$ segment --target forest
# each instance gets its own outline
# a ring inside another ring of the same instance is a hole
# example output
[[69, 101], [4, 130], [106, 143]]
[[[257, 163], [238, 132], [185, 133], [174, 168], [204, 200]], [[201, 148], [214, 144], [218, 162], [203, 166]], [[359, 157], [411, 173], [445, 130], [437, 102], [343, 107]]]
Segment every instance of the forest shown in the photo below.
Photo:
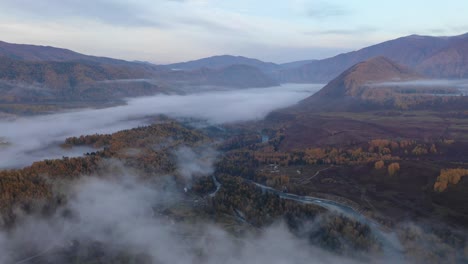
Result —
[[[443, 139], [433, 142], [412, 140], [374, 139], [363, 144], [341, 147], [318, 147], [283, 151], [278, 148], [284, 137], [281, 129], [267, 131], [271, 136], [267, 142], [253, 131], [233, 130], [220, 133], [210, 128], [196, 129], [164, 118], [156, 124], [121, 131], [111, 134], [96, 134], [67, 138], [60, 147], [68, 149], [79, 146], [90, 146], [96, 150], [79, 157], [40, 161], [22, 169], [0, 171], [0, 208], [3, 228], [13, 228], [24, 214], [38, 214], [48, 218], [67, 205], [71, 198], [62, 188], [84, 178], [102, 178], [121, 166], [136, 173], [145, 182], [171, 175], [179, 190], [191, 187], [186, 193], [188, 201], [183, 209], [169, 208], [159, 213], [179, 221], [196, 221], [188, 219], [210, 219], [222, 224], [235, 222], [236, 230], [242, 226], [258, 231], [283, 220], [295, 236], [307, 239], [309, 243], [342, 255], [364, 260], [370, 255], [382, 255], [385, 247], [369, 225], [338, 212], [329, 211], [319, 206], [282, 199], [278, 195], [262, 191], [252, 183], [258, 182], [282, 191], [303, 195], [313, 195], [342, 203], [374, 219], [384, 229], [396, 229], [399, 236], [413, 249], [406, 252], [407, 256], [422, 260], [434, 258], [424, 247], [416, 247], [413, 243], [424, 236], [419, 233], [410, 236], [398, 228], [399, 219], [386, 217], [378, 203], [371, 202], [375, 207], [365, 205], [360, 199], [375, 199], [353, 193], [354, 181], [370, 181], [378, 192], [379, 184], [391, 186], [414, 171], [411, 161], [436, 159], [456, 144], [453, 140]], [[200, 170], [202, 177], [193, 175], [188, 186], [184, 171], [178, 170], [179, 154], [173, 150], [191, 147], [204, 163], [210, 158], [201, 152], [208, 146], [219, 152], [212, 172]], [[436, 229], [425, 230], [448, 249], [439, 254], [436, 259], [449, 257], [461, 258], [452, 248], [466, 248], [466, 238], [446, 229]], [[465, 169], [444, 167], [439, 170], [440, 175], [433, 178], [434, 194], [439, 192], [449, 194], [467, 173]], [[83, 257], [68, 251], [64, 253], [68, 259], [83, 261]], [[123, 256], [114, 260], [146, 258], [122, 252]], [[318, 190], [335, 186], [336, 192], [331, 191], [326, 195]], [[90, 251], [87, 244], [79, 244], [79, 248]], [[315, 228], [307, 229], [309, 222], [316, 223]], [[340, 192], [343, 183], [349, 192]], [[89, 254], [104, 254], [100, 250]], [[358, 175], [372, 175], [368, 179]], [[212, 139], [222, 137], [222, 141]], [[348, 175], [345, 179], [339, 175]]]

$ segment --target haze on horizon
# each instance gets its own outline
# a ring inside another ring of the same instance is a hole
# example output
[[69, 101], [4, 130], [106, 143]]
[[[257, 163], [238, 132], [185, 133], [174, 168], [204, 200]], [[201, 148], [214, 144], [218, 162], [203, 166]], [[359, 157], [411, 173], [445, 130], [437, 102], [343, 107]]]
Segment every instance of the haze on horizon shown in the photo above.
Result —
[[389, 2], [348, 0], [334, 0], [251, 1], [177, 0], [105, 0], [85, 1], [71, 0], [1, 0], [0, 5], [0, 33], [3, 41], [30, 44], [47, 45], [71, 49], [81, 53], [157, 63], [166, 63], [190, 60], [215, 55], [227, 54], [247, 56], [274, 62], [287, 62], [299, 60], [324, 58], [409, 34], [432, 35], [458, 35], [468, 31], [464, 10], [468, 10], [468, 2], [461, 0], [446, 2], [435, 0], [393, 1]]

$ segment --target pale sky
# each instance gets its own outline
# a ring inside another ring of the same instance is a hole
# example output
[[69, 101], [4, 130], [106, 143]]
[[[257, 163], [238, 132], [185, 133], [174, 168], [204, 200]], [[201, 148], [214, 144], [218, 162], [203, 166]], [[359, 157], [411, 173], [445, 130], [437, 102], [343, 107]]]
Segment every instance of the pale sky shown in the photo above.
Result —
[[277, 62], [324, 58], [402, 36], [413, 34], [442, 36], [468, 33], [468, 0], [397, 0], [387, 1], [365, 0], [209, 0], [0, 0], [0, 40], [9, 42], [48, 45], [71, 49], [81, 53], [157, 63], [166, 63], [190, 60], [209, 56], [226, 54], [239, 55]]

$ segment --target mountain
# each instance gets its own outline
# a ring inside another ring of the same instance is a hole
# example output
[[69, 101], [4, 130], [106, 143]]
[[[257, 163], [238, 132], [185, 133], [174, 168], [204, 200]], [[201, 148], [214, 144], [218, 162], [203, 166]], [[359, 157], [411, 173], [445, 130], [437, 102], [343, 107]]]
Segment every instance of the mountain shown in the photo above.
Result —
[[235, 64], [224, 68], [211, 71], [206, 76], [206, 84], [219, 86], [242, 87], [268, 87], [278, 85], [280, 84], [271, 78], [266, 74], [259, 68], [253, 66], [242, 64]]
[[468, 78], [468, 34], [450, 37], [441, 37], [412, 35], [388, 41], [355, 51], [320, 60], [306, 60], [280, 64], [271, 63], [245, 57], [228, 55], [216, 56], [187, 62], [165, 65], [166, 69], [181, 70], [194, 70], [203, 68], [218, 69], [232, 65], [243, 64], [255, 67], [261, 70], [272, 78], [282, 83], [292, 82], [299, 83], [326, 83], [333, 79], [351, 66], [374, 57], [383, 56], [397, 63], [414, 69], [421, 74], [429, 77], [447, 79], [453, 79]]
[[430, 57], [421, 62], [418, 66], [417, 69], [424, 74], [438, 78], [442, 78], [459, 79], [468, 78], [468, 34], [466, 34], [461, 36], [452, 38], [446, 47]]
[[[175, 70], [145, 62], [133, 62], [103, 57], [85, 55], [70, 50], [46, 46], [15, 44], [0, 41], [0, 102], [14, 103], [27, 102], [52, 102], [92, 100], [108, 100], [134, 96], [143, 96], [165, 91], [170, 88], [176, 90], [181, 85], [204, 85], [223, 86], [237, 88], [278, 86], [277, 81], [267, 75], [264, 71], [275, 69], [275, 64], [262, 62], [257, 60], [240, 57], [226, 56], [221, 56], [217, 58], [202, 60], [200, 65], [207, 63], [213, 67], [200, 68], [187, 66], [182, 70]], [[242, 64], [231, 64], [238, 62]]]
[[319, 111], [351, 111], [349, 112], [376, 110], [406, 110], [410, 109], [429, 110], [457, 110], [466, 109], [467, 98], [460, 95], [460, 91], [448, 84], [434, 82], [418, 72], [406, 66], [397, 63], [383, 56], [378, 56], [352, 66], [330, 82], [317, 93], [305, 99], [287, 111], [308, 113]]
[[382, 56], [379, 56], [357, 64], [351, 67], [329, 83], [312, 97], [321, 97], [337, 99], [337, 98], [350, 96], [351, 97], [359, 97], [365, 94], [368, 89], [379, 89], [372, 86], [384, 82], [394, 82], [415, 80], [424, 78], [422, 76], [407, 67], [399, 65], [392, 61]]
[[403, 109], [424, 106], [431, 102], [435, 108], [435, 103], [442, 97], [433, 94], [457, 94], [459, 90], [449, 87], [440, 87], [419, 85], [408, 85], [411, 81], [415, 82], [427, 78], [406, 66], [401, 65], [383, 56], [379, 56], [356, 64], [351, 67], [330, 82], [323, 88], [320, 91], [299, 103], [294, 109], [303, 112], [308, 112], [313, 110], [328, 111], [359, 111], [385, 108], [390, 109], [398, 108]]
[[190, 71], [150, 71], [124, 65], [116, 65], [104, 64], [86, 61], [69, 61], [65, 62], [51, 61], [20, 61], [0, 56], [0, 102], [17, 102], [72, 101], [89, 101], [118, 99], [126, 97], [151, 95], [157, 92], [168, 91], [169, 87], [175, 91], [178, 87], [207, 85], [212, 86], [219, 86], [235, 88], [266, 87], [279, 85], [276, 81], [260, 70], [254, 67], [245, 65], [233, 65], [219, 69], [210, 69], [206, 68]]
[[[125, 65], [114, 65], [85, 61], [24, 61], [16, 60], [4, 57], [0, 57], [0, 102], [31, 102], [49, 100], [53, 101], [60, 100], [81, 100], [80, 93], [97, 83], [100, 87], [108, 86], [104, 81], [127, 79], [137, 79], [148, 78], [152, 76], [155, 72], [143, 68], [135, 67], [129, 67]], [[120, 89], [107, 89], [100, 94], [95, 94], [95, 100], [114, 98], [113, 93]], [[135, 89], [134, 85], [128, 84], [126, 89], [129, 91], [124, 94], [127, 96], [146, 95], [150, 94], [149, 92], [142, 94]], [[160, 87], [152, 87], [153, 92]]]
[[283, 82], [328, 82], [345, 70], [355, 64], [377, 56], [384, 56], [398, 63], [415, 69], [421, 73], [431, 77], [442, 78], [468, 78], [468, 68], [466, 63], [468, 54], [467, 48], [468, 44], [468, 34], [452, 37], [439, 37], [412, 35], [388, 41], [352, 52], [341, 54], [331, 58], [313, 61], [309, 63], [296, 67], [284, 69], [279, 72], [279, 79]]
[[250, 66], [255, 67], [263, 71], [268, 73], [280, 69], [280, 65], [273, 63], [269, 62], [265, 62], [255, 59], [238, 56], [224, 55], [219, 56], [215, 56], [192, 61], [185, 62], [166, 65], [164, 66], [170, 69], [185, 70], [193, 70], [202, 68], [217, 69], [224, 68], [233, 65], [246, 65]]
[[235, 64], [219, 68], [208, 68], [204, 67], [199, 69], [191, 70], [175, 70], [161, 73], [158, 78], [166, 81], [193, 86], [202, 85], [220, 86], [237, 88], [260, 87], [267, 87], [279, 85], [279, 83], [261, 70], [256, 67], [243, 64]]
[[286, 69], [290, 69], [303, 66], [304, 65], [305, 65], [316, 62], [318, 60], [303, 60], [301, 61], [297, 61], [286, 63], [284, 63], [280, 64], [282, 70]]

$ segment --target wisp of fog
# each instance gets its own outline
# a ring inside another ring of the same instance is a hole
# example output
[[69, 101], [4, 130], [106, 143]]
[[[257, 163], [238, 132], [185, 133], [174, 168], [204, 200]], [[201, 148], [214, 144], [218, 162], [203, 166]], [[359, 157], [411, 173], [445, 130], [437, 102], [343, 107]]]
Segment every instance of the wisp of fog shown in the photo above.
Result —
[[63, 156], [72, 156], [82, 152], [82, 150], [70, 152], [61, 149], [57, 146], [67, 137], [98, 133], [109, 133], [144, 125], [146, 117], [162, 114], [175, 118], [194, 118], [206, 121], [210, 124], [219, 124], [260, 119], [264, 117], [273, 110], [290, 106], [318, 91], [323, 86], [318, 84], [290, 84], [276, 87], [207, 92], [184, 95], [159, 95], [148, 97], [129, 99], [125, 105], [102, 109], [89, 109], [77, 111], [30, 117], [23, 117], [12, 120], [0, 120], [0, 168], [8, 168], [25, 166], [36, 160], [59, 158]]
[[468, 80], [466, 79], [449, 80], [435, 79], [430, 79], [426, 80], [405, 81], [401, 82], [385, 82], [377, 84], [383, 86], [388, 86], [392, 87], [394, 86], [410, 88], [414, 88], [418, 87], [427, 88], [441, 87], [458, 89], [462, 95], [468, 95]]

